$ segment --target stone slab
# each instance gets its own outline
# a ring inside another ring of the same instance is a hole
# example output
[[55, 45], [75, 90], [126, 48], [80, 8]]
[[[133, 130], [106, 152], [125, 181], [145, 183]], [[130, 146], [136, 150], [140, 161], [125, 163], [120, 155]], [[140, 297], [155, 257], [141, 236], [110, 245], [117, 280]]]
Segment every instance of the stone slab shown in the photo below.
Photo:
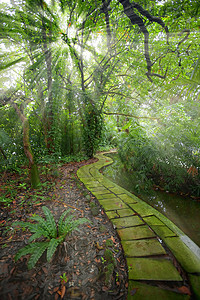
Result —
[[196, 273], [200, 272], [200, 259], [183, 243], [179, 237], [166, 237], [168, 238], [163, 238], [163, 239], [166, 244], [170, 249], [178, 261], [185, 270], [186, 272], [191, 273]]
[[155, 225], [166, 225], [155, 216], [149, 216], [144, 218], [143, 218], [146, 223], [150, 226]]
[[90, 176], [89, 172], [83, 171], [84, 170], [79, 171], [80, 169], [77, 171], [77, 176], [80, 178], [91, 178], [91, 174]]
[[101, 181], [101, 185], [102, 184], [107, 188], [115, 187], [115, 184], [111, 182], [108, 180], [105, 179], [105, 178]]
[[103, 184], [98, 181], [94, 181], [90, 180], [86, 185], [87, 188], [91, 188], [94, 187], [92, 188], [101, 187], [105, 187], [102, 185]]
[[91, 178], [87, 177], [89, 178], [85, 178], [79, 177], [83, 179], [82, 180], [86, 186], [90, 184], [91, 180]]
[[191, 285], [196, 298], [194, 299], [200, 299], [200, 276], [195, 275], [191, 275], [190, 273], [189, 278], [189, 280]]
[[163, 237], [169, 237], [176, 236], [176, 234], [166, 226], [164, 225], [151, 225], [151, 227], [155, 232], [158, 236], [162, 238]]
[[135, 215], [135, 212], [129, 208], [125, 209], [123, 209], [117, 210], [117, 212], [120, 218], [121, 217], [131, 216]]
[[150, 206], [145, 203], [137, 202], [139, 203], [134, 204], [130, 204], [130, 207], [136, 211], [141, 217], [144, 217], [153, 215], [153, 212]]
[[109, 191], [105, 194], [102, 194], [98, 192], [95, 192], [95, 195], [97, 199], [102, 200], [109, 200], [110, 198], [110, 202], [112, 200], [113, 202], [113, 199], [116, 199], [121, 200], [114, 194], [109, 192]]
[[98, 177], [103, 175], [101, 174], [100, 174], [99, 170], [96, 168], [94, 167], [90, 169], [90, 174], [95, 177]]
[[157, 239], [145, 239], [143, 240], [121, 241], [123, 248], [124, 252], [126, 257], [141, 257], [158, 255], [162, 255], [166, 254], [166, 253], [164, 249]]
[[111, 190], [111, 191], [117, 195], [124, 194], [124, 190], [119, 187], [114, 187], [109, 189]]
[[[134, 214], [134, 213], [131, 209], [127, 208], [128, 209], [122, 209], [118, 210], [108, 211], [106, 213], [107, 215], [110, 219], [123, 217], [128, 216], [133, 216]], [[105, 200], [102, 200], [101, 204], [103, 205], [103, 201]]]
[[155, 234], [151, 231], [147, 225], [141, 225], [143, 226], [131, 227], [122, 229], [118, 229], [118, 233], [120, 237], [121, 240], [134, 240], [146, 238], [155, 237]]
[[191, 296], [187, 295], [184, 295], [174, 292], [151, 285], [134, 281], [130, 280], [132, 281], [129, 281], [128, 293], [127, 300], [175, 300], [189, 300]]
[[121, 199], [126, 203], [128, 204], [131, 203], [137, 203], [137, 197], [133, 195], [133, 197], [130, 196], [126, 194], [122, 194], [118, 197]]
[[116, 211], [117, 210], [113, 210], [111, 211], [106, 211], [106, 215], [107, 215], [109, 219], [119, 218], [119, 216]]
[[100, 205], [101, 204], [105, 211], [114, 210], [128, 208], [127, 205], [118, 199], [119, 200], [110, 201], [112, 200], [99, 200]]
[[103, 194], [109, 193], [108, 189], [107, 189], [103, 186], [98, 185], [100, 186], [98, 187], [92, 187], [88, 188], [92, 193], [95, 192]]
[[[112, 198], [116, 196], [108, 191], [110, 190], [105, 189], [105, 190], [101, 192], [102, 191], [94, 191], [92, 192], [96, 197], [101, 196], [107, 195], [107, 198], [111, 197], [109, 198]], [[111, 196], [108, 196], [109, 195]]]
[[149, 280], [170, 281], [182, 281], [182, 278], [177, 270], [174, 266], [171, 261], [163, 258], [162, 259], [144, 258], [127, 258], [127, 262], [129, 273], [129, 279], [136, 280]]
[[141, 225], [145, 223], [137, 216], [131, 216], [129, 217], [121, 218], [117, 219], [113, 219], [112, 222], [117, 228], [121, 228], [132, 227], [137, 225]]

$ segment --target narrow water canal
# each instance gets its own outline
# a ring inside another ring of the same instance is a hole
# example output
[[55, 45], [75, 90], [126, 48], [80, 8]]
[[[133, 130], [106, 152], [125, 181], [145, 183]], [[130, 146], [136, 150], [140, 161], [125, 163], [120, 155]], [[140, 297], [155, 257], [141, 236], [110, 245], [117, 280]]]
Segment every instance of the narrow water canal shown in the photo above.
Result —
[[139, 195], [135, 188], [134, 179], [134, 175], [125, 171], [121, 162], [117, 154], [108, 154], [114, 160], [113, 164], [107, 167], [103, 168], [103, 173], [106, 177], [122, 187], [133, 193], [153, 207], [159, 211], [168, 218], [174, 223], [200, 247], [200, 202], [195, 201], [191, 198], [187, 198], [164, 192], [151, 190], [147, 193], [140, 190]]

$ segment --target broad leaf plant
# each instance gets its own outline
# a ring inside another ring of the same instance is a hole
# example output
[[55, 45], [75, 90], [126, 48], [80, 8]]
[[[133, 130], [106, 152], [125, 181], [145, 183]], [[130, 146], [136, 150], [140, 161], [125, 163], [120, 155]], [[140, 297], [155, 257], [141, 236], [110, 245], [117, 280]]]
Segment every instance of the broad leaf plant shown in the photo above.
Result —
[[[22, 228], [27, 228], [32, 234], [28, 241], [28, 245], [20, 249], [15, 256], [15, 262], [23, 256], [29, 254], [31, 255], [28, 264], [28, 269], [34, 268], [39, 259], [46, 250], [47, 252], [47, 261], [50, 262], [58, 246], [64, 242], [67, 235], [73, 231], [78, 229], [79, 225], [90, 221], [85, 218], [81, 218], [73, 220], [74, 216], [71, 214], [69, 214], [71, 210], [69, 209], [63, 212], [57, 224], [50, 210], [45, 206], [43, 206], [42, 209], [46, 218], [44, 218], [38, 215], [33, 215], [30, 219], [30, 222], [26, 222], [20, 221], [13, 224], [15, 226], [19, 226]], [[35, 241], [40, 238], [43, 241]], [[32, 221], [36, 221], [35, 223], [31, 222]]]

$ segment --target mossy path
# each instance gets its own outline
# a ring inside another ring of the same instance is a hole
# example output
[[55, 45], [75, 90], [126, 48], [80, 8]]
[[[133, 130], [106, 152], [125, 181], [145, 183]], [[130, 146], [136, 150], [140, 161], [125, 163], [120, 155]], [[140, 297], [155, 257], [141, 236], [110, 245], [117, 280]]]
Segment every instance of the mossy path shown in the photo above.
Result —
[[128, 299], [163, 299], [200, 299], [200, 250], [179, 228], [163, 215], [140, 199], [104, 177], [99, 171], [103, 167], [112, 163], [112, 159], [102, 154], [95, 155], [99, 160], [95, 163], [81, 167], [77, 172], [78, 177], [98, 200], [120, 237], [126, 259], [129, 272], [129, 284]]

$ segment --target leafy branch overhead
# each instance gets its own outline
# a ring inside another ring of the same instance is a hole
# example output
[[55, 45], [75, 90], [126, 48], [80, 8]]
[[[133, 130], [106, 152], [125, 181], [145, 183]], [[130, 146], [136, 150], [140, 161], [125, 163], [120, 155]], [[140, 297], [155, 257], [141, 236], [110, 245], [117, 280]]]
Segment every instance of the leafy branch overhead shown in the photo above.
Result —
[[[45, 206], [43, 206], [42, 209], [46, 218], [44, 218], [38, 215], [35, 215], [30, 218], [30, 222], [17, 222], [13, 223], [14, 227], [18, 226], [28, 229], [33, 235], [29, 238], [28, 242], [29, 244], [18, 251], [15, 257], [15, 261], [19, 260], [23, 255], [32, 254], [28, 262], [28, 268], [31, 269], [35, 266], [37, 262], [44, 252], [47, 251], [47, 261], [49, 262], [52, 258], [58, 246], [64, 242], [67, 235], [73, 231], [78, 229], [79, 225], [90, 222], [85, 218], [81, 218], [73, 221], [73, 215], [69, 214], [71, 210], [64, 211], [60, 217], [60, 218], [57, 224], [50, 210]], [[42, 238], [44, 241], [34, 241]]]

